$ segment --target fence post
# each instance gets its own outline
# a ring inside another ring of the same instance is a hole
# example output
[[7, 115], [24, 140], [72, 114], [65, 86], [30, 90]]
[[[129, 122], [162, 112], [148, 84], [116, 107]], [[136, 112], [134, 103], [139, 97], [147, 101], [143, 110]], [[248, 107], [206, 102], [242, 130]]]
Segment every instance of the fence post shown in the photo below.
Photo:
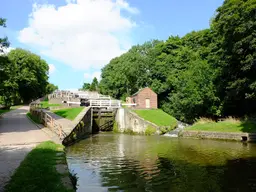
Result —
[[59, 136], [61, 139], [61, 125], [59, 125]]
[[51, 125], [53, 128], [53, 118], [51, 118]]

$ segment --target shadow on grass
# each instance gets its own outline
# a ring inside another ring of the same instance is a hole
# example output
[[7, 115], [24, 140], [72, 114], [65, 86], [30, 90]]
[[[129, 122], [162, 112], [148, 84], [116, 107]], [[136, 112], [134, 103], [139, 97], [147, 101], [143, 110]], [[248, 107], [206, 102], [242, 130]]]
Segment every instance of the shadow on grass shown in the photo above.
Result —
[[[59, 160], [60, 156], [56, 157], [56, 155], [59, 151], [58, 152], [59, 145], [55, 144], [49, 141], [41, 144], [31, 151], [26, 157], [17, 169], [12, 177], [10, 182], [6, 185], [5, 190], [7, 192], [43, 192], [47, 191], [62, 192], [74, 191], [72, 190], [68, 190], [62, 185], [61, 180], [62, 175], [57, 172], [55, 167], [57, 157]], [[62, 158], [64, 159], [64, 155]]]
[[241, 126], [240, 124], [241, 130], [242, 132], [251, 133], [256, 133], [256, 121], [254, 120], [245, 120], [241, 121]]

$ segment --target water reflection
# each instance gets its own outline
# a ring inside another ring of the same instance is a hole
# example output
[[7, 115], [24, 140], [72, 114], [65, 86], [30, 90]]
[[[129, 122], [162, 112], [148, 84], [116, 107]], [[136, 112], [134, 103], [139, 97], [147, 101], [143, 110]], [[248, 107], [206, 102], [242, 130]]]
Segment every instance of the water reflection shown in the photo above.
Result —
[[71, 170], [72, 168], [79, 178], [78, 183], [78, 191], [158, 191], [176, 191], [180, 192], [187, 191], [203, 192], [208, 191], [252, 191], [256, 190], [256, 144], [243, 145], [242, 143], [205, 140], [195, 140], [160, 137], [150, 137], [112, 134], [100, 134], [83, 141], [72, 146], [67, 149], [68, 162]]

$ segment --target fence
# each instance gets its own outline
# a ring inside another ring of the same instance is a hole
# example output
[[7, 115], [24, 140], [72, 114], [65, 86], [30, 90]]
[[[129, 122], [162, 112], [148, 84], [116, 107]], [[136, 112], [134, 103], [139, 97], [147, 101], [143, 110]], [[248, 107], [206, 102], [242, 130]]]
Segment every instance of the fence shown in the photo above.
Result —
[[102, 107], [113, 108], [117, 108], [121, 107], [121, 102], [117, 100], [90, 100], [90, 106], [93, 107]]
[[63, 130], [63, 128], [61, 124], [59, 123], [53, 118], [48, 114], [47, 113], [46, 111], [42, 109], [42, 104], [38, 103], [31, 103], [30, 106], [30, 112], [32, 116], [35, 116], [39, 118], [41, 123], [45, 126], [48, 127], [59, 136], [59, 137], [62, 141], [66, 136], [66, 134]]

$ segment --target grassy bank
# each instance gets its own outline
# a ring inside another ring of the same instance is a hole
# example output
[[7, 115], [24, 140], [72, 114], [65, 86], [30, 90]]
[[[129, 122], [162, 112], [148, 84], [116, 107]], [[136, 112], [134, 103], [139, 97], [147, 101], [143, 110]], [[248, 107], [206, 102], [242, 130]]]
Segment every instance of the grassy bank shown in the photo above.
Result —
[[47, 101], [42, 101], [41, 103], [43, 108], [53, 107], [57, 106], [61, 106], [61, 104], [51, 104]]
[[163, 111], [159, 109], [154, 109], [150, 110], [133, 110], [133, 112], [134, 112], [144, 119], [153, 123], [159, 126], [168, 126], [175, 127], [177, 124], [177, 120], [173, 117]]
[[56, 114], [62, 117], [66, 118], [70, 120], [74, 120], [77, 116], [84, 108], [85, 107], [79, 107], [75, 108], [69, 108], [58, 110], [52, 111]]
[[27, 117], [33, 121], [38, 124], [42, 123], [41, 122], [39, 118], [35, 116], [31, 116], [33, 115], [29, 112], [26, 114]]
[[200, 131], [204, 131], [221, 132], [246, 132], [250, 133], [252, 132], [256, 132], [256, 124], [254, 121], [248, 120], [241, 120], [229, 118], [222, 121], [215, 122], [207, 119], [202, 119], [200, 120], [190, 127], [189, 127], [184, 130]]
[[50, 141], [48, 141], [39, 145], [29, 153], [17, 169], [11, 179], [9, 183], [5, 188], [5, 192], [44, 192], [48, 191], [61, 192], [70, 192], [75, 190], [68, 189], [63, 185], [61, 180], [65, 175], [61, 175], [56, 169], [56, 161], [65, 160], [65, 156], [56, 156], [62, 150], [62, 146], [54, 143]]

